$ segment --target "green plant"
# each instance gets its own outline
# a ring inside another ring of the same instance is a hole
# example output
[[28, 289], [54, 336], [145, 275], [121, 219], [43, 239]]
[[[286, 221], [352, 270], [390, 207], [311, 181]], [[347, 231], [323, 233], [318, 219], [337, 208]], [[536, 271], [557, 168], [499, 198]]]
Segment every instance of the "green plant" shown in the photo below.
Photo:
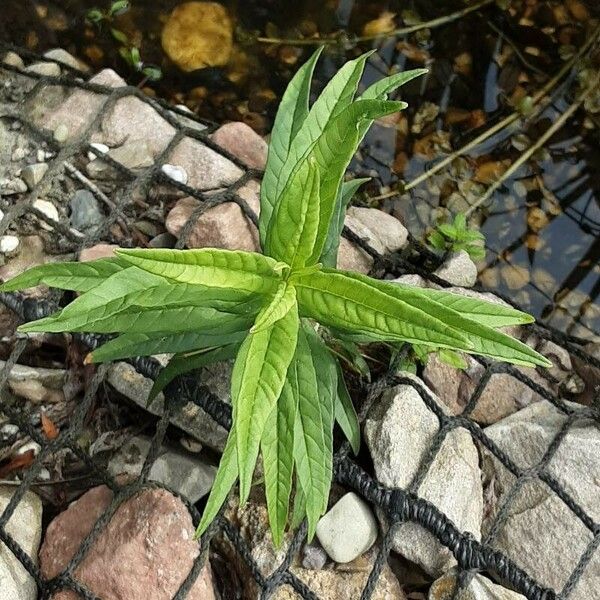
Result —
[[456, 214], [452, 223], [445, 223], [439, 224], [435, 230], [429, 235], [428, 240], [431, 246], [438, 250], [458, 252], [462, 250], [466, 251], [473, 260], [478, 260], [485, 257], [484, 236], [476, 229], [467, 227], [466, 216], [462, 213]]
[[368, 53], [344, 65], [309, 110], [308, 97], [318, 51], [295, 75], [284, 94], [275, 122], [261, 192], [259, 231], [264, 254], [207, 248], [195, 250], [119, 249], [116, 258], [86, 263], [58, 263], [36, 267], [2, 285], [4, 292], [43, 284], [82, 293], [56, 315], [22, 325], [23, 332], [88, 332], [120, 334], [91, 353], [90, 360], [99, 362], [160, 353], [175, 353], [153, 388], [154, 396], [177, 374], [235, 357], [231, 385], [233, 424], [198, 531], [202, 534], [217, 513], [238, 478], [242, 504], [248, 497], [258, 456], [262, 454], [265, 487], [273, 539], [279, 545], [287, 524], [290, 499], [295, 487], [292, 526], [307, 516], [310, 537], [327, 506], [332, 474], [332, 431], [336, 420], [357, 452], [359, 443], [359, 427], [340, 366], [323, 339], [334, 340], [349, 359], [360, 365], [353, 343], [373, 341], [408, 342], [435, 348], [457, 349], [523, 365], [550, 365], [546, 359], [529, 347], [497, 330], [501, 326], [532, 322], [532, 317], [511, 308], [449, 293], [380, 281], [355, 273], [334, 269], [347, 203], [362, 181], [342, 181], [346, 168], [373, 119], [404, 109], [406, 103], [388, 100], [388, 94], [424, 72], [420, 70], [399, 73], [379, 81], [355, 98]]

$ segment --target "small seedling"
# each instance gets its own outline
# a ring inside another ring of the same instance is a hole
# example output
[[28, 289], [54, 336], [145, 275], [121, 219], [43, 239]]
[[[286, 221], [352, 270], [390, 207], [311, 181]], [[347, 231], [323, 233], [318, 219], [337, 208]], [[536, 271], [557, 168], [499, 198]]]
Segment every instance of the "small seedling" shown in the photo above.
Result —
[[431, 246], [437, 250], [457, 252], [463, 250], [474, 260], [479, 260], [485, 257], [485, 250], [484, 246], [485, 238], [477, 229], [469, 228], [466, 222], [466, 216], [462, 213], [458, 213], [454, 218], [453, 223], [443, 223], [437, 226], [436, 230], [429, 235], [428, 240]]
[[310, 538], [327, 507], [332, 477], [334, 422], [338, 422], [355, 452], [359, 445], [359, 426], [339, 363], [323, 339], [336, 340], [344, 358], [364, 368], [353, 344], [375, 341], [406, 342], [436, 349], [460, 350], [526, 366], [551, 365], [545, 358], [525, 344], [498, 331], [500, 327], [532, 322], [532, 317], [512, 308], [446, 292], [386, 282], [334, 268], [347, 204], [363, 180], [344, 181], [345, 170], [373, 120], [406, 108], [406, 103], [387, 99], [399, 86], [424, 73], [422, 69], [395, 74], [374, 84], [355, 97], [369, 53], [345, 64], [309, 108], [311, 78], [320, 50], [293, 77], [282, 99], [274, 126], [262, 185], [259, 233], [264, 254], [208, 248], [192, 250], [146, 249], [119, 249], [114, 258], [85, 263], [56, 263], [35, 267], [1, 286], [2, 291], [23, 289], [41, 284], [77, 292], [81, 295], [55, 315], [20, 326], [22, 332], [86, 332], [119, 334], [90, 354], [89, 361], [100, 362], [161, 353], [175, 354], [157, 380], [152, 393], [157, 394], [174, 376], [219, 361], [235, 358], [231, 384], [233, 423], [197, 534], [203, 533], [215, 517], [238, 479], [242, 505], [249, 495], [256, 463], [261, 453], [270, 526], [275, 544], [280, 544], [289, 521], [291, 495], [295, 488], [292, 527], [306, 516]]

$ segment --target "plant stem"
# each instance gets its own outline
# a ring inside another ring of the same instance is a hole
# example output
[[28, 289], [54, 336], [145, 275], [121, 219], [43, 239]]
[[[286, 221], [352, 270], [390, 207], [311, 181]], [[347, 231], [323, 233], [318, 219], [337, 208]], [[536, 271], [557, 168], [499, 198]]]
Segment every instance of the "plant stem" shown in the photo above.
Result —
[[[353, 41], [358, 43], [372, 41], [384, 38], [401, 36], [425, 29], [438, 27], [457, 20], [470, 13], [492, 4], [496, 0], [479, 0], [479, 2], [453, 13], [424, 22], [410, 26], [396, 29], [389, 32], [364, 36], [353, 37]], [[299, 45], [335, 45], [339, 43], [338, 37], [295, 39], [285, 38], [257, 37], [256, 41], [260, 43], [272, 44]]]

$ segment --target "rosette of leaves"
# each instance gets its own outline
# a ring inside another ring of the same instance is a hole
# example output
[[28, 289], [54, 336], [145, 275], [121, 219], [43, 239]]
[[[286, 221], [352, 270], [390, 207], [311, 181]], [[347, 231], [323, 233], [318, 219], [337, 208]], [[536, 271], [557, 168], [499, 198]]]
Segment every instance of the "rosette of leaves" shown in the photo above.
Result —
[[362, 180], [344, 181], [345, 169], [373, 120], [405, 108], [405, 103], [387, 99], [401, 85], [425, 72], [417, 70], [392, 75], [357, 93], [368, 53], [344, 65], [309, 109], [310, 82], [319, 50], [299, 70], [286, 89], [275, 122], [261, 190], [259, 233], [264, 254], [208, 248], [193, 250], [147, 249], [120, 249], [115, 258], [86, 263], [61, 263], [35, 267], [2, 286], [5, 291], [43, 284], [81, 293], [57, 314], [20, 326], [23, 332], [89, 332], [118, 335], [92, 353], [89, 359], [98, 362], [162, 353], [175, 355], [156, 381], [155, 393], [176, 375], [221, 360], [235, 358], [231, 381], [232, 427], [199, 528], [199, 535], [209, 526], [238, 479], [241, 504], [248, 498], [258, 457], [262, 456], [266, 496], [273, 540], [278, 545], [290, 520], [289, 507], [294, 494], [292, 525], [307, 517], [310, 537], [327, 506], [332, 476], [333, 428], [336, 420], [357, 452], [360, 428], [338, 362], [324, 341], [339, 338], [347, 343], [371, 341], [406, 342], [436, 349], [447, 348], [529, 366], [549, 364], [546, 359], [524, 344], [498, 331], [500, 327], [531, 322], [532, 317], [511, 308], [445, 292], [381, 281], [334, 268], [346, 207]]

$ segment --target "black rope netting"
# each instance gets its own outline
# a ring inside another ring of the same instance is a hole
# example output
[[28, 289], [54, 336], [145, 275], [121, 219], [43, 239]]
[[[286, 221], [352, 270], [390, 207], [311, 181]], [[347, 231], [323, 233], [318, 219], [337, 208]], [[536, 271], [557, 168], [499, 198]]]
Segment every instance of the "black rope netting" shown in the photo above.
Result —
[[[360, 598], [371, 599], [390, 553], [394, 531], [405, 522], [418, 523], [434, 535], [456, 557], [458, 572], [453, 597], [457, 598], [479, 571], [532, 600], [567, 598], [577, 585], [600, 544], [600, 525], [571, 495], [547, 467], [570, 429], [583, 420], [600, 423], [598, 404], [577, 409], [515, 367], [478, 358], [485, 370], [461, 415], [448, 415], [428, 389], [414, 379], [391, 370], [364, 386], [359, 414], [362, 421], [384, 388], [401, 384], [413, 387], [439, 422], [439, 430], [411, 485], [406, 489], [391, 489], [380, 484], [350, 456], [349, 443], [342, 443], [333, 460], [335, 482], [355, 492], [384, 513], [390, 526], [379, 545], [377, 557]], [[192, 114], [172, 107], [130, 86], [112, 88], [88, 82], [85, 74], [62, 64], [63, 75], [56, 77], [43, 76], [4, 64], [0, 70], [5, 80], [27, 82], [28, 92], [2, 105], [1, 121], [13, 126], [16, 122], [31, 139], [45, 144], [53, 154], [43, 179], [26, 193], [1, 200], [5, 216], [0, 223], [0, 236], [12, 228], [18, 230], [30, 215], [44, 222], [52, 231], [62, 254], [74, 254], [99, 242], [114, 242], [113, 227], [122, 228], [118, 244], [133, 246], [137, 242], [128, 225], [132, 220], [132, 197], [151, 197], [156, 184], [195, 198], [201, 202], [184, 227], [175, 247], [183, 248], [198, 218], [208, 209], [224, 202], [236, 202], [247, 217], [256, 223], [256, 215], [238, 192], [245, 184], [261, 175], [211, 141], [212, 123], [199, 129]], [[74, 572], [121, 504], [144, 489], [161, 486], [147, 479], [172, 418], [189, 402], [196, 404], [225, 429], [231, 425], [231, 408], [190, 374], [177, 378], [165, 391], [164, 411], [161, 415], [141, 474], [133, 483], [121, 484], [80, 447], [77, 440], [107, 374], [107, 366], [99, 366], [87, 383], [83, 400], [76, 406], [68, 424], [55, 439], [49, 439], [32, 422], [31, 415], [11, 401], [7, 383], [11, 371], [27, 350], [28, 340], [18, 336], [0, 374], [0, 412], [41, 448], [0, 517], [0, 539], [34, 578], [42, 598], [49, 598], [60, 589], [71, 589], [87, 600], [98, 598], [78, 580]], [[110, 504], [60, 575], [45, 581], [35, 561], [7, 532], [6, 526], [25, 493], [35, 485], [45, 460], [60, 450], [69, 450], [85, 467], [96, 482], [106, 484], [114, 494]], [[494, 548], [494, 542], [509, 515], [509, 507], [522, 487], [533, 481], [540, 481], [558, 497], [589, 533], [592, 538], [561, 590], [548, 589], [517, 565], [519, 561]], [[469, 533], [461, 531], [439, 509], [416, 494], [448, 435], [459, 427], [467, 431], [477, 443], [499, 461], [515, 480], [481, 543]], [[566, 416], [565, 423], [540, 460], [533, 468], [522, 469], [471, 417], [494, 374], [504, 374], [521, 382]], [[157, 112], [176, 132], [150, 167], [135, 173], [90, 145], [90, 138], [116, 103], [125, 97], [134, 97]], [[185, 599], [207, 559], [211, 542], [216, 535], [228, 538], [266, 599], [282, 586], [290, 586], [301, 598], [317, 600], [316, 594], [293, 572], [292, 562], [301, 550], [307, 532], [303, 525], [291, 539], [284, 562], [268, 576], [262, 573], [242, 535], [223, 510], [201, 540], [201, 550], [191, 571], [173, 598]], [[81, 89], [104, 99], [96, 114], [77, 137], [66, 143], [57, 142], [51, 132], [39, 127], [26, 117], [26, 102], [56, 86], [72, 90]], [[185, 136], [200, 141], [237, 165], [244, 172], [233, 184], [216, 190], [201, 190], [172, 180], [161, 169], [172, 151]], [[46, 192], [54, 177], [63, 174], [73, 177], [109, 206], [108, 214], [100, 229], [85, 237], [72, 229], [65, 217], [56, 222], [33, 205], [36, 199]], [[416, 272], [437, 284], [449, 285], [430, 273], [431, 269], [417, 267], [438, 259], [413, 239], [409, 251], [383, 256], [347, 229], [344, 234], [374, 259], [373, 274], [393, 276]], [[110, 194], [105, 194], [76, 168], [78, 155], [90, 152], [100, 157], [120, 174]], [[0, 301], [25, 322], [48, 314], [57, 308], [57, 297], [40, 298], [0, 293]], [[600, 368], [600, 362], [584, 353], [584, 340], [569, 337], [551, 328], [539, 324], [528, 327], [538, 338], [555, 342], [593, 367]], [[129, 361], [144, 377], [155, 378], [161, 365], [153, 358], [138, 358]], [[75, 334], [72, 342], [93, 350], [101, 341], [100, 335]], [[4, 46], [0, 51], [14, 51], [27, 61], [52, 61], [14, 47]], [[198, 509], [183, 497], [195, 525], [200, 521]], [[11, 446], [15, 436], [1, 443], [0, 449]]]

